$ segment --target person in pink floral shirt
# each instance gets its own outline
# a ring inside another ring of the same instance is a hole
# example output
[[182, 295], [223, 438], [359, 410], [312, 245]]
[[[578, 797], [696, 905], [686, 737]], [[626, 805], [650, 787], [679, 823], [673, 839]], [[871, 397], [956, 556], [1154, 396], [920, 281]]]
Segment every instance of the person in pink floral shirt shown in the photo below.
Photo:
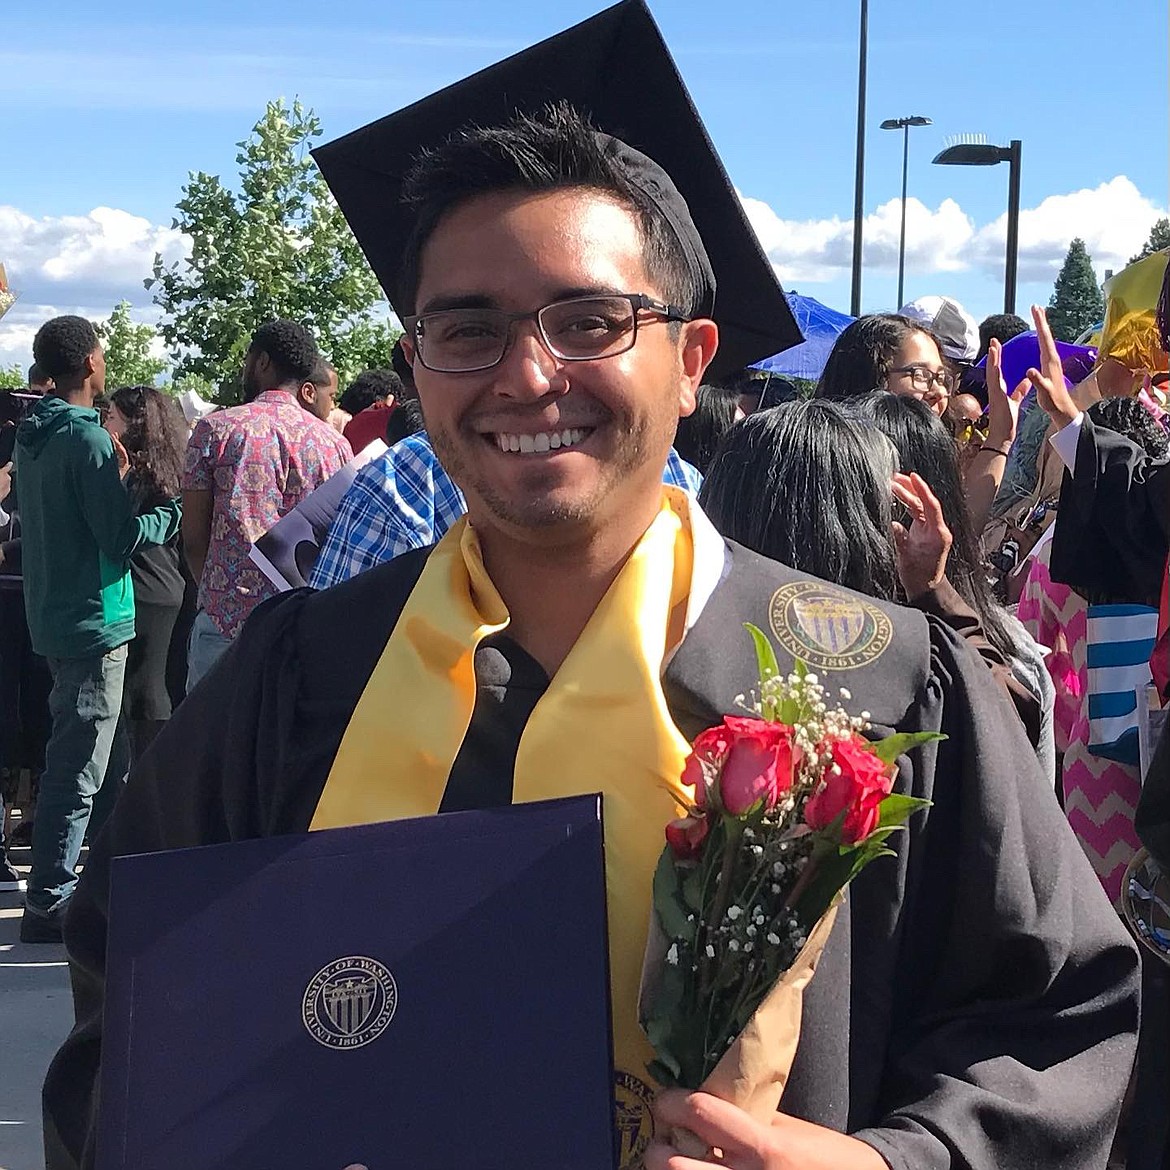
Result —
[[289, 321], [272, 321], [256, 330], [246, 357], [243, 376], [247, 404], [211, 414], [197, 422], [188, 445], [182, 484], [184, 508], [183, 542], [188, 564], [199, 585], [198, 607], [189, 648], [188, 689], [192, 688], [236, 637], [249, 613], [276, 590], [248, 558], [252, 543], [353, 457], [349, 443], [325, 421], [332, 404], [327, 368], [308, 329]]

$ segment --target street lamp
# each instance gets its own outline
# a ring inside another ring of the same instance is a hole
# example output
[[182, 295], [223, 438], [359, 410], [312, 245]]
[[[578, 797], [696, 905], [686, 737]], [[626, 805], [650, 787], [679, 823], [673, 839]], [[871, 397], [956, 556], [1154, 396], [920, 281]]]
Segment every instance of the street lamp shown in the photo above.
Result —
[[908, 169], [908, 132], [910, 127], [918, 127], [932, 125], [932, 119], [921, 116], [912, 116], [896, 119], [887, 119], [881, 123], [880, 128], [884, 130], [902, 130], [904, 138], [902, 179], [901, 216], [898, 274], [898, 287], [896, 304], [900, 307], [904, 304], [904, 268], [906, 229], [906, 212]]
[[1020, 188], [1021, 140], [1011, 140], [1007, 148], [980, 142], [965, 142], [950, 146], [935, 156], [932, 163], [944, 165], [988, 166], [1009, 162], [1009, 195], [1008, 200], [1004, 312], [1012, 315], [1015, 311], [1015, 301], [1018, 255], [1018, 243]]
[[864, 163], [866, 100], [868, 21], [868, 0], [860, 0], [859, 53], [859, 72], [857, 106], [857, 125], [855, 175], [854, 225], [852, 247], [851, 299], [851, 316], [858, 317], [861, 313], [861, 296], [863, 213]]

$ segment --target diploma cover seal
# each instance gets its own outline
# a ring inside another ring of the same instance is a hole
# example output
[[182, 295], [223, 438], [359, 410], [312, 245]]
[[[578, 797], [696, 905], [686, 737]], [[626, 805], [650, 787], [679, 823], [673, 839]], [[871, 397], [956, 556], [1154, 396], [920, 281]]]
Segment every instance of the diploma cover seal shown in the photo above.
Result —
[[346, 956], [333, 961], [318, 971], [306, 988], [302, 1005], [302, 1021], [312, 1038], [324, 1046], [341, 1050], [355, 1049], [367, 1045], [383, 1033], [394, 1016], [398, 998], [396, 984], [390, 971], [377, 960], [364, 956]]
[[788, 585], [774, 593], [769, 606], [770, 624], [779, 643], [789, 654], [816, 669], [841, 671], [856, 669], [870, 664], [883, 654], [892, 641], [893, 631], [889, 618], [878, 609], [855, 596], [816, 581], [805, 581]]
[[632, 1170], [641, 1164], [641, 1159], [654, 1135], [655, 1128], [651, 1108], [656, 1093], [647, 1083], [619, 1068], [615, 1073], [615, 1123], [618, 1134], [620, 1170]]

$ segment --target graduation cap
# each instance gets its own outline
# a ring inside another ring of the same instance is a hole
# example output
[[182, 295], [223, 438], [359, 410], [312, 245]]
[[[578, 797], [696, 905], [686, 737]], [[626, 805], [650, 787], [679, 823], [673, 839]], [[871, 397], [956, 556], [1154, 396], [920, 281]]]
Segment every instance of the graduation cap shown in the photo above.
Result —
[[624, 0], [594, 17], [389, 116], [316, 149], [313, 154], [340, 207], [391, 302], [400, 313], [405, 296], [397, 286], [416, 213], [402, 199], [404, 180], [422, 150], [439, 146], [464, 125], [492, 126], [507, 123], [519, 112], [536, 114], [552, 102], [566, 101], [632, 150], [621, 154], [634, 182], [651, 196], [675, 227], [692, 267], [707, 265], [716, 287], [713, 309], [704, 309], [720, 326], [720, 347], [708, 375], [715, 378], [775, 354], [803, 340], [779, 285], [644, 0]]

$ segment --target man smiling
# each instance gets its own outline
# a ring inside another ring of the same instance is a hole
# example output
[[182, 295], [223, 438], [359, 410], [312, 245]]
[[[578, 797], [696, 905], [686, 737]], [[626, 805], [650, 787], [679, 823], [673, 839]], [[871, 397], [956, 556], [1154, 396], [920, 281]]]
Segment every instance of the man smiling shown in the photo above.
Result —
[[[322, 593], [295, 592], [256, 611], [231, 650], [187, 699], [134, 776], [82, 879], [68, 927], [78, 1022], [45, 1083], [49, 1167], [88, 1165], [100, 1051], [108, 872], [112, 855], [589, 793], [604, 792], [613, 1039], [622, 1167], [700, 1170], [668, 1144], [673, 1125], [691, 1128], [737, 1170], [876, 1170], [916, 1166], [1023, 1167], [1103, 1165], [1133, 1054], [1136, 960], [987, 671], [940, 623], [812, 580], [723, 541], [695, 505], [660, 481], [676, 427], [711, 364], [741, 367], [795, 340], [779, 289], [640, 0], [627, 0], [597, 19], [320, 152], [325, 174], [407, 327], [406, 347], [435, 450], [467, 498], [468, 514], [435, 548], [408, 554]], [[651, 1051], [636, 1019], [653, 870], [679, 800], [688, 739], [733, 710], [756, 670], [743, 621], [771, 630], [788, 668], [798, 654], [850, 690], [877, 730], [940, 730], [949, 738], [900, 760], [899, 789], [934, 803], [853, 886], [808, 992], [796, 1067], [773, 1125], [699, 1092], [655, 1095], [644, 1070]], [[544, 103], [558, 92], [589, 101], [606, 128], [623, 119], [644, 150], [596, 129], [572, 107]], [[517, 1133], [482, 1164], [546, 1165]], [[825, 635], [811, 615], [816, 604], [833, 607], [851, 633]], [[393, 172], [409, 147], [425, 149], [409, 177]], [[573, 1052], [548, 1076], [574, 1076]], [[522, 979], [500, 995], [528, 995]]]

